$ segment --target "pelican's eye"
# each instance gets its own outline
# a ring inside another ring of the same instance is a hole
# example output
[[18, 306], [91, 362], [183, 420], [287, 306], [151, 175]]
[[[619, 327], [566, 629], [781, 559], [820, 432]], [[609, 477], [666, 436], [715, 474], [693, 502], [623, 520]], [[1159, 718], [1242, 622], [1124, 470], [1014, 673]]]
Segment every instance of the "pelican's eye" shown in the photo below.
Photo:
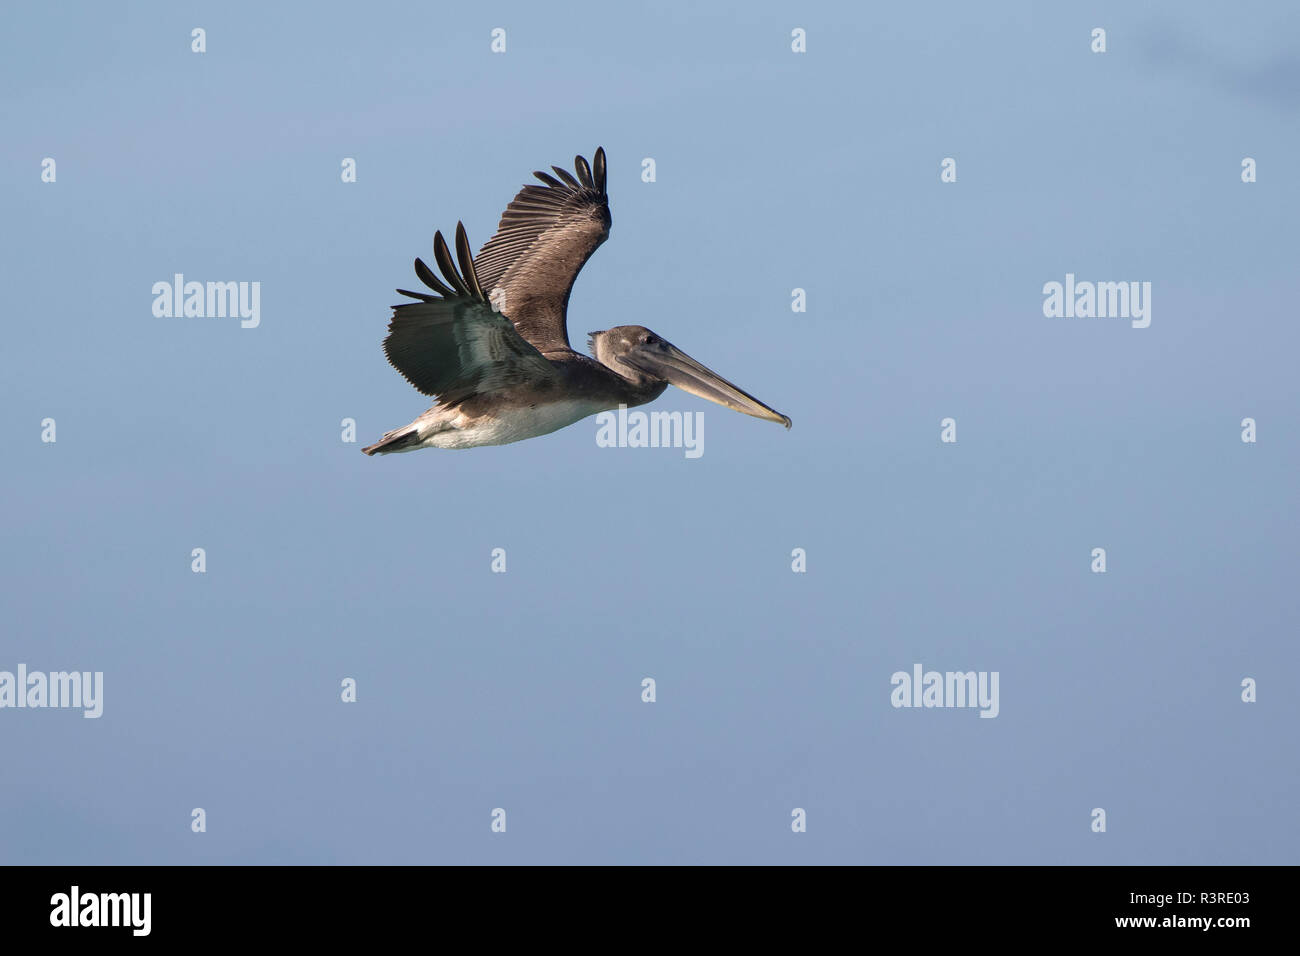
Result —
[[646, 345], [654, 344], [656, 340], [654, 336], [650, 334], [645, 334], [641, 340], [641, 344]]

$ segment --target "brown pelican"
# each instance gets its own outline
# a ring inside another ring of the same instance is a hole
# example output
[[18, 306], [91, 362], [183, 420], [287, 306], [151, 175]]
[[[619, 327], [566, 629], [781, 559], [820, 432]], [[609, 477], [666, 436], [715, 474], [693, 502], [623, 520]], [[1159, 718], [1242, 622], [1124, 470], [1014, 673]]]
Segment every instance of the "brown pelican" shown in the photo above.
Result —
[[455, 262], [440, 231], [434, 237], [434, 255], [442, 280], [418, 257], [415, 273], [436, 295], [398, 289], [398, 293], [419, 301], [395, 305], [383, 347], [392, 366], [420, 392], [436, 398], [436, 404], [408, 425], [387, 432], [377, 443], [362, 449], [368, 455], [413, 451], [424, 447], [459, 448], [504, 444], [547, 434], [599, 412], [653, 401], [671, 384], [731, 409], [791, 427], [791, 420], [730, 383], [643, 326], [618, 326], [589, 334], [590, 358], [571, 349], [566, 330], [567, 305], [577, 273], [608, 235], [611, 221], [606, 190], [606, 156], [599, 148], [590, 167], [582, 156], [575, 157], [576, 176], [553, 165], [557, 177], [535, 171], [542, 185], [525, 185], [503, 213], [496, 234], [473, 258], [463, 224], [457, 224]]

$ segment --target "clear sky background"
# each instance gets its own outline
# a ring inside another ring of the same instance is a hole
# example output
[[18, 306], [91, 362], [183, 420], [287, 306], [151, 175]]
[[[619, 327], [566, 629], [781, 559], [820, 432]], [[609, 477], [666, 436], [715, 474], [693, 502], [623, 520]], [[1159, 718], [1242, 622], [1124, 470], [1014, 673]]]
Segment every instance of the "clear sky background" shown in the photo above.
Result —
[[[273, 6], [255, 3], [10, 5], [0, 30], [0, 265], [5, 293], [0, 669], [104, 671], [104, 712], [0, 710], [0, 863], [1297, 863], [1298, 590], [1297, 159], [1300, 154], [1300, 15], [1291, 4], [796, 4]], [[520, 445], [366, 458], [358, 449], [427, 407], [380, 351], [395, 287], [414, 287], [411, 260], [462, 218], [477, 248], [530, 171], [607, 148], [613, 234], [580, 275], [569, 309], [575, 346], [594, 328], [643, 323], [794, 419], [791, 432], [670, 390], [650, 408], [705, 412], [705, 451], [597, 448], [595, 419]], [[889, 676], [918, 662], [928, 669], [1000, 672], [1000, 711], [893, 709]], [[1066, 276], [1152, 282], [1152, 321], [1044, 318], [1042, 286]], [[186, 278], [261, 282], [261, 320], [154, 318], [152, 284]], [[940, 419], [957, 419], [957, 444], [940, 443]], [[1090, 572], [1092, 548], [1107, 548], [1108, 573]], [[507, 29], [507, 53], [489, 52], [492, 28]], [[207, 29], [207, 53], [190, 52], [191, 28]], [[506, 548], [508, 573], [490, 572], [491, 549]], [[1108, 53], [1090, 52], [1092, 28], [1106, 28]], [[358, 702], [340, 702], [342, 678], [358, 680]], [[957, 159], [958, 182], [939, 182], [943, 158]], [[1257, 419], [1258, 443], [1240, 441], [1242, 418]], [[807, 54], [790, 52], [792, 28], [807, 30]], [[340, 182], [342, 158], [356, 158], [358, 182]], [[1240, 182], [1245, 156], [1257, 159], [1258, 183]], [[40, 182], [42, 158], [57, 160], [57, 183]], [[207, 573], [190, 572], [194, 547], [207, 549]], [[1245, 677], [1258, 680], [1258, 703], [1240, 701]], [[357, 420], [357, 444], [340, 441], [342, 419]], [[807, 549], [807, 573], [791, 572], [792, 549]], [[57, 420], [57, 443], [39, 440], [44, 417]], [[794, 807], [807, 810], [807, 833], [790, 831]], [[641, 182], [642, 158], [657, 160], [657, 182]], [[657, 702], [641, 702], [642, 678], [657, 680]], [[793, 288], [807, 290], [807, 313], [791, 312]], [[490, 832], [495, 807], [507, 810], [507, 833]]]

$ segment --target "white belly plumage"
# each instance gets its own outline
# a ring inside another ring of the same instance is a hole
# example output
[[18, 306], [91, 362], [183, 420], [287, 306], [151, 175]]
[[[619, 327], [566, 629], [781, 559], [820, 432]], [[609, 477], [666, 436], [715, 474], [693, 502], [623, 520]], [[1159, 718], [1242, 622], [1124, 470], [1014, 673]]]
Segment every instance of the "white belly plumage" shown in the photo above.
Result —
[[502, 415], [470, 417], [459, 411], [438, 413], [440, 409], [434, 408], [429, 418], [416, 423], [423, 437], [419, 447], [464, 448], [506, 444], [551, 433], [605, 409], [605, 405], [587, 400], [571, 399], [536, 406], [502, 409]]

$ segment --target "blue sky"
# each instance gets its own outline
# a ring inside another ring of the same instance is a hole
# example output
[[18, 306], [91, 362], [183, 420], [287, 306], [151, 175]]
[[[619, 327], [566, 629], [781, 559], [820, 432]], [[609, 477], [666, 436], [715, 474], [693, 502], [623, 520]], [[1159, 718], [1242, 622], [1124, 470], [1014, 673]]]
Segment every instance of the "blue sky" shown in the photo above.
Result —
[[[250, 4], [17, 6], [3, 14], [0, 260], [9, 302], [0, 413], [5, 438], [0, 669], [103, 671], [105, 713], [0, 709], [2, 863], [1296, 863], [1297, 604], [1296, 237], [1300, 14], [1283, 4], [738, 4], [449, 7], [375, 3], [335, 10]], [[651, 408], [705, 413], [705, 452], [597, 447], [595, 420], [515, 446], [366, 458], [358, 449], [426, 407], [381, 354], [394, 287], [413, 287], [411, 260], [462, 219], [477, 247], [530, 171], [607, 149], [613, 233], [580, 275], [570, 306], [570, 332], [642, 323], [794, 419], [791, 432], [670, 390]], [[891, 707], [891, 674], [913, 667], [1000, 673], [1000, 713]], [[261, 323], [153, 316], [151, 286], [179, 272], [196, 280], [261, 282]], [[1152, 321], [1044, 318], [1042, 287], [1065, 278], [1152, 283]], [[1092, 28], [1107, 29], [1107, 53], [1090, 52]], [[357, 703], [340, 702], [342, 678], [357, 680]], [[357, 159], [357, 183], [339, 181], [344, 157]], [[957, 160], [957, 183], [939, 182], [944, 157]], [[939, 442], [944, 417], [957, 420], [957, 443]], [[1107, 573], [1089, 571], [1094, 547], [1107, 549]], [[1258, 182], [1241, 182], [1242, 157], [1257, 160]], [[508, 573], [491, 573], [492, 549], [507, 550]], [[340, 441], [342, 419], [356, 419], [358, 443]], [[793, 28], [807, 30], [807, 53], [790, 52]], [[190, 52], [192, 28], [206, 29], [207, 52]], [[791, 572], [792, 549], [807, 549], [807, 573]], [[492, 28], [506, 29], [506, 53], [490, 52]], [[1244, 417], [1257, 420], [1258, 442], [1240, 441]], [[190, 572], [194, 547], [206, 549], [207, 573]], [[806, 289], [807, 312], [791, 312], [791, 289]], [[1258, 680], [1258, 702], [1240, 700], [1245, 677]]]

